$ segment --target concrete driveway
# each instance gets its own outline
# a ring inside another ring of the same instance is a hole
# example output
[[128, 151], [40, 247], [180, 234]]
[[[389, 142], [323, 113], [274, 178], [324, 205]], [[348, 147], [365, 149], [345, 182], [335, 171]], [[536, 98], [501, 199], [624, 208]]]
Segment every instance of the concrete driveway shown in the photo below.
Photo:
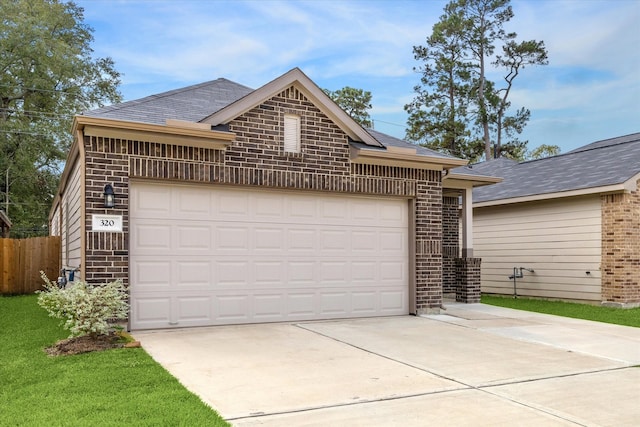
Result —
[[445, 314], [423, 317], [398, 317], [283, 324], [245, 325], [133, 333], [145, 349], [183, 384], [233, 424], [240, 426], [269, 425], [278, 426], [344, 425], [355, 426], [494, 425], [637, 426], [640, 422], [640, 341], [640, 329], [557, 317], [476, 304], [448, 304]]

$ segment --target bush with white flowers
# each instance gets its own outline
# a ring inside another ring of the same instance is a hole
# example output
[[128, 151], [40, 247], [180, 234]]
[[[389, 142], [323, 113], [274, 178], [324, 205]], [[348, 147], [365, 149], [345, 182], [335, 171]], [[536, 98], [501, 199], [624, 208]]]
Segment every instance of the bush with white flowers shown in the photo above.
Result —
[[102, 285], [90, 285], [82, 281], [78, 281], [68, 285], [63, 290], [48, 279], [42, 271], [41, 276], [45, 283], [43, 291], [38, 291], [38, 304], [48, 311], [50, 317], [61, 319], [60, 325], [71, 332], [71, 337], [87, 335], [97, 336], [110, 333], [110, 320], [127, 318], [128, 312], [127, 292], [122, 282], [118, 280]]

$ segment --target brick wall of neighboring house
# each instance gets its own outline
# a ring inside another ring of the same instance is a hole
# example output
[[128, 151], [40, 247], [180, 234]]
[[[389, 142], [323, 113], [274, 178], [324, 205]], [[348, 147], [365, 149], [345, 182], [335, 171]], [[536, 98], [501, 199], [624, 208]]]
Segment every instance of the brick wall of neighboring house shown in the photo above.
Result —
[[442, 255], [443, 255], [443, 293], [450, 294], [456, 292], [456, 266], [455, 259], [459, 257], [460, 247], [459, 230], [460, 226], [459, 207], [459, 202], [458, 197], [443, 197], [443, 216], [442, 220], [443, 230]]
[[640, 305], [640, 200], [640, 179], [634, 192], [622, 194], [602, 195], [602, 295], [603, 303], [617, 306], [632, 307]]
[[[91, 283], [119, 278], [127, 283], [128, 277], [129, 195], [129, 178], [150, 178], [158, 180], [229, 184], [305, 190], [395, 196], [413, 199], [416, 207], [415, 254], [417, 311], [422, 313], [442, 303], [442, 230], [442, 199], [441, 172], [434, 171], [356, 164], [350, 163], [348, 138], [339, 128], [296, 89], [291, 87], [229, 123], [229, 130], [236, 134], [236, 140], [224, 151], [209, 149], [184, 147], [147, 141], [130, 141], [85, 137], [86, 165], [86, 279]], [[284, 114], [298, 114], [301, 118], [301, 152], [297, 154], [285, 153], [283, 149], [283, 126]], [[118, 234], [91, 231], [91, 214], [104, 213], [123, 215], [124, 233]], [[106, 183], [113, 183], [117, 197], [116, 207], [106, 212], [103, 206], [102, 192]]]

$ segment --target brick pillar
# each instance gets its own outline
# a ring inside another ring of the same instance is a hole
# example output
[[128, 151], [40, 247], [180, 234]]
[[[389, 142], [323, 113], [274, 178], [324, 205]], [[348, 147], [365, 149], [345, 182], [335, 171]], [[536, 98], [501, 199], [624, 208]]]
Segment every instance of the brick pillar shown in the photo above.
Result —
[[602, 261], [601, 265], [602, 277], [602, 305], [629, 308], [640, 306], [640, 191], [636, 190], [629, 193], [606, 195], [602, 196]]
[[423, 314], [438, 313], [442, 303], [442, 190], [439, 171], [428, 171], [427, 180], [416, 183], [416, 207], [415, 219], [416, 251], [415, 258], [416, 310], [417, 314]]
[[443, 270], [443, 294], [452, 294], [456, 292], [456, 287], [457, 281], [456, 276], [455, 259], [460, 256], [460, 231], [459, 226], [460, 222], [458, 197], [443, 196], [442, 217], [442, 227], [443, 231], [442, 244]]
[[479, 303], [481, 294], [481, 258], [458, 258], [455, 260], [456, 268], [456, 275], [458, 284], [456, 288], [456, 302], [473, 303]]

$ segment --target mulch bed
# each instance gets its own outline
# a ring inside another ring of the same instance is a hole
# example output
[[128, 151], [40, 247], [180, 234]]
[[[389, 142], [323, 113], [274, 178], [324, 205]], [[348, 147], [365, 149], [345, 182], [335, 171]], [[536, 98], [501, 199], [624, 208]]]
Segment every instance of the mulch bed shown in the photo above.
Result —
[[95, 337], [88, 335], [78, 337], [74, 337], [62, 340], [49, 347], [45, 348], [45, 352], [51, 356], [71, 355], [97, 351], [102, 351], [110, 349], [126, 347], [136, 347], [135, 343], [127, 343], [119, 333], [112, 332], [106, 335], [99, 335]]

